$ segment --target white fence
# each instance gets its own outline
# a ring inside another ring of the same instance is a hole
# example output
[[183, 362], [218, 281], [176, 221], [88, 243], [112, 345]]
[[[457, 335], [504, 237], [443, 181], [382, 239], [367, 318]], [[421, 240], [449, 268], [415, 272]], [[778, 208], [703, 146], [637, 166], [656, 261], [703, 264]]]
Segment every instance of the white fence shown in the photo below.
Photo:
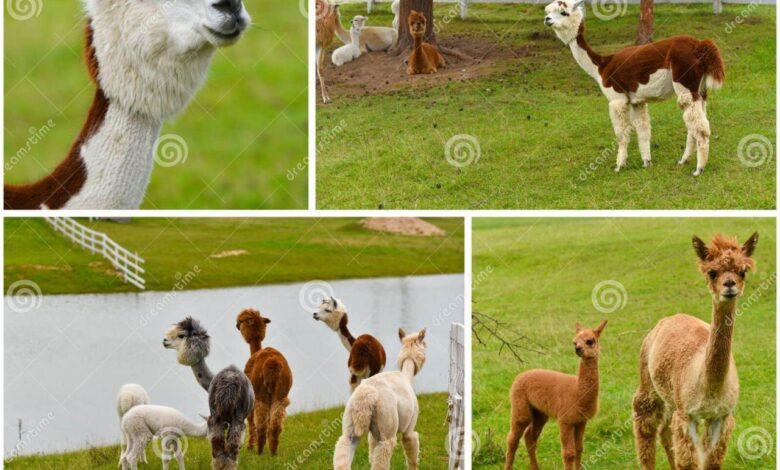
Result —
[[46, 217], [45, 220], [58, 232], [80, 246], [94, 253], [98, 253], [111, 262], [113, 266], [121, 272], [124, 280], [141, 289], [145, 289], [145, 281], [143, 277], [144, 270], [142, 266], [145, 262], [143, 258], [119, 245], [105, 234], [91, 229], [80, 224], [71, 218], [63, 217]]
[[464, 325], [457, 323], [452, 323], [450, 334], [450, 349], [449, 392], [449, 409], [448, 413], [449, 431], [448, 437], [449, 451], [449, 470], [464, 469], [464, 453], [465, 419], [464, 415], [465, 403], [465, 330]]

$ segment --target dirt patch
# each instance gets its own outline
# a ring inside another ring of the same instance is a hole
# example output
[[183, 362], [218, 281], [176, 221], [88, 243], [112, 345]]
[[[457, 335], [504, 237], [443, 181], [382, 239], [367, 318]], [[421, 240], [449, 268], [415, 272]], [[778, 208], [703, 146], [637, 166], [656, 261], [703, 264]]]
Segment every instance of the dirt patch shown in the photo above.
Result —
[[441, 45], [472, 57], [469, 59], [463, 59], [450, 55], [445, 55], [448, 66], [439, 70], [437, 74], [407, 76], [404, 62], [406, 54], [397, 57], [383, 52], [372, 52], [361, 55], [358, 59], [338, 67], [334, 66], [330, 60], [331, 49], [328, 53], [324, 70], [325, 82], [331, 97], [370, 95], [407, 89], [436, 87], [451, 81], [463, 81], [490, 75], [501, 60], [524, 58], [532, 53], [532, 45], [519, 46], [498, 44], [485, 39], [462, 36], [450, 36], [438, 39]]
[[23, 270], [42, 271], [52, 271], [69, 272], [73, 270], [71, 266], [66, 264], [54, 266], [55, 265], [26, 264], [19, 267]]
[[446, 232], [432, 224], [418, 218], [369, 218], [361, 221], [360, 225], [369, 230], [398, 234], [416, 236], [444, 236]]
[[234, 250], [226, 250], [218, 253], [210, 254], [210, 258], [220, 259], [221, 258], [233, 257], [242, 256], [248, 254], [248, 251], [243, 249], [238, 249]]
[[88, 267], [93, 271], [100, 274], [104, 274], [113, 277], [122, 277], [123, 275], [120, 271], [115, 268], [111, 263], [103, 261], [93, 261], [88, 264]]

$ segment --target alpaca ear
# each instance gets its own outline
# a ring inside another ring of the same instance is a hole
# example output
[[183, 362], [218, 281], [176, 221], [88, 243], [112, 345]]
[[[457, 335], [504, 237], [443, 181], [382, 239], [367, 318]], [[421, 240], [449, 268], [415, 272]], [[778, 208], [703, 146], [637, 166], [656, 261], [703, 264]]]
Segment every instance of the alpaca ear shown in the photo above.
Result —
[[604, 329], [608, 321], [608, 320], [604, 319], [601, 323], [594, 331], [598, 337], [600, 335]]
[[403, 343], [403, 339], [407, 336], [405, 331], [401, 328], [400, 327], [398, 332], [399, 336], [399, 338]]
[[752, 256], [758, 241], [758, 232], [754, 232], [750, 237], [745, 243], [742, 248], [743, 253], [747, 256]]
[[208, 421], [208, 417], [201, 414], [199, 414], [200, 417], [206, 421]]
[[699, 238], [698, 236], [694, 235], [692, 239], [693, 247], [699, 258], [704, 261], [707, 257], [709, 253], [706, 245], [704, 241]]
[[579, 1], [575, 1], [572, 6], [572, 10], [580, 9], [584, 9], [584, 0], [577, 0]]
[[583, 328], [582, 326], [578, 321], [575, 325], [576, 332], [579, 333]]
[[418, 334], [418, 341], [420, 342], [425, 339], [426, 330], [424, 327]]
[[332, 302], [334, 308], [338, 309], [338, 303], [335, 297], [331, 296], [330, 298]]
[[271, 323], [271, 320], [268, 318], [263, 318], [263, 321], [267, 324]]

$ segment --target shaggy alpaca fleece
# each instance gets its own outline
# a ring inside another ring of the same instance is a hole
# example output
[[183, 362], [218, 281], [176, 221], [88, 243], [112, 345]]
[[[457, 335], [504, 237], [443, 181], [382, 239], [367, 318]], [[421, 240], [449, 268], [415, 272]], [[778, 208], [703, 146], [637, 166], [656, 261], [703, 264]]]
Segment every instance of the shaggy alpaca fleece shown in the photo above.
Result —
[[209, 401], [210, 415], [207, 422], [209, 438], [212, 448], [212, 469], [232, 469], [237, 467], [239, 450], [242, 442], [245, 426], [245, 421], [251, 414], [254, 403], [254, 395], [251, 384], [247, 376], [235, 366], [231, 365], [221, 371], [213, 378], [209, 391]]
[[426, 29], [427, 20], [424, 14], [412, 9], [408, 18], [409, 31], [414, 41], [412, 51], [408, 57], [407, 74], [411, 75], [418, 74], [427, 74], [436, 73], [438, 67], [443, 67], [446, 63], [436, 47], [423, 41], [423, 37]]
[[[127, 446], [125, 435], [121, 428], [122, 417], [132, 408], [139, 405], [145, 405], [150, 403], [150, 399], [148, 394], [143, 387], [137, 384], [131, 383], [122, 386], [119, 391], [117, 397], [117, 413], [119, 418], [121, 438], [120, 441], [120, 449], [123, 454]], [[148, 463], [145, 451], [141, 456], [142, 463]]]

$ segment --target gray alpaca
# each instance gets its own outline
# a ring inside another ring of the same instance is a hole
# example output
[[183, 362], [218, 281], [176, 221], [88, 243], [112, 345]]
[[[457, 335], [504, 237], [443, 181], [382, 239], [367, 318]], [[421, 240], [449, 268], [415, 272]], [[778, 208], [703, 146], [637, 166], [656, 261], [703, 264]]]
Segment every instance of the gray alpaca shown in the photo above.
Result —
[[163, 341], [164, 348], [177, 350], [177, 361], [184, 365], [190, 366], [198, 382], [208, 393], [210, 413], [208, 420], [208, 434], [212, 448], [212, 470], [233, 470], [237, 468], [238, 452], [242, 442], [246, 419], [250, 414], [254, 405], [254, 395], [251, 383], [245, 374], [232, 364], [213, 376], [205, 361], [210, 351], [210, 338], [206, 330], [193, 317], [188, 317], [171, 327]]

